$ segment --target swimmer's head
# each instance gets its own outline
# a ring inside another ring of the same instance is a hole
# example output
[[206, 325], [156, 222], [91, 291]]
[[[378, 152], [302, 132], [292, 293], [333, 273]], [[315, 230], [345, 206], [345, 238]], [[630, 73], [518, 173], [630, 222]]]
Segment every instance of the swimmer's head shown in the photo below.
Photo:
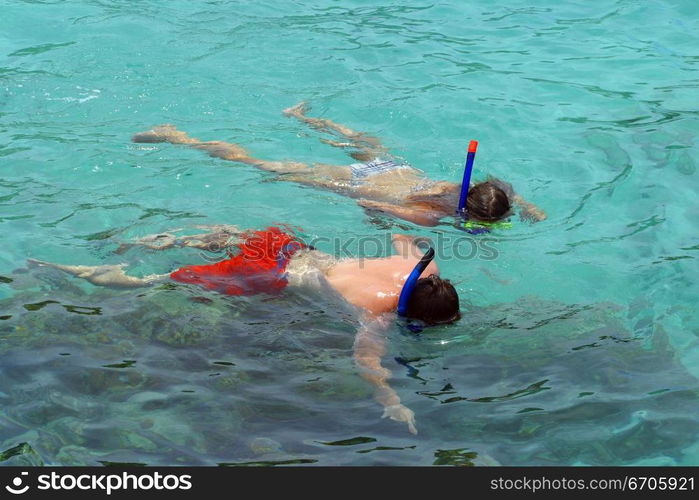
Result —
[[506, 217], [510, 214], [511, 206], [507, 194], [493, 183], [486, 181], [474, 185], [469, 189], [466, 204], [466, 209], [469, 219], [485, 222], [494, 222]]
[[452, 283], [433, 274], [428, 277], [419, 279], [416, 284], [410, 297], [406, 313], [407, 317], [420, 320], [429, 325], [437, 325], [450, 323], [460, 318], [458, 295]]

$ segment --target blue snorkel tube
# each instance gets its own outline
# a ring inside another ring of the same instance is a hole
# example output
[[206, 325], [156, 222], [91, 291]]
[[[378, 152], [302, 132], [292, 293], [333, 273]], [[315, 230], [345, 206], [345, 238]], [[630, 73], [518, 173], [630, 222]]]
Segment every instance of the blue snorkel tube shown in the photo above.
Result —
[[472, 173], [473, 165], [478, 144], [478, 141], [472, 140], [469, 144], [463, 177], [459, 202], [457, 209], [457, 214], [467, 219], [466, 208], [467, 198], [470, 185], [470, 181]]
[[[466, 209], [467, 199], [476, 151], [478, 146], [478, 142], [472, 139], [469, 144], [461, 188], [460, 197], [456, 212], [458, 217], [460, 217], [468, 222], [468, 214]], [[474, 235], [488, 232], [488, 228], [475, 228], [471, 229], [466, 229], [469, 233]]]
[[397, 311], [398, 315], [402, 316], [406, 316], [409, 301], [416, 284], [424, 270], [434, 258], [435, 253], [434, 249], [430, 247], [413, 269], [406, 281], [400, 293]]

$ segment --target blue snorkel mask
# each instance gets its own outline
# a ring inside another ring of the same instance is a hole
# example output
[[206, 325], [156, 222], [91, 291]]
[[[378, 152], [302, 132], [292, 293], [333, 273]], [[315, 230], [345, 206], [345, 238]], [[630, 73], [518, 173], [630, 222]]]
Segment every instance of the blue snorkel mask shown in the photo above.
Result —
[[[420, 278], [421, 275], [429, 264], [434, 259], [435, 253], [434, 248], [430, 247], [413, 269], [403, 286], [399, 298], [397, 313], [401, 317], [405, 318], [407, 315], [408, 304], [417, 282]], [[422, 332], [422, 327], [412, 324], [408, 321], [407, 326], [412, 332], [417, 333]]]

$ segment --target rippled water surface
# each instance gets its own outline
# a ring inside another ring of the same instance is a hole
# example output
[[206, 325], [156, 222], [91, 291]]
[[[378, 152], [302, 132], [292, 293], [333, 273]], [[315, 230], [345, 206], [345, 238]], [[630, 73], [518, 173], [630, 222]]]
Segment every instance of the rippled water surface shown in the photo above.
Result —
[[[406, 465], [452, 464], [559, 465], [699, 465], [699, 321], [696, 315], [699, 206], [696, 202], [699, 68], [699, 9], [693, 0], [566, 2], [411, 2], [73, 1], [3, 1], [0, 34], [0, 464], [231, 464]], [[236, 141], [263, 158], [344, 164], [351, 159], [317, 140], [321, 135], [282, 115], [281, 109], [308, 100], [312, 113], [379, 136], [393, 151], [434, 178], [459, 181], [466, 141], [480, 140], [475, 176], [500, 176], [550, 215], [536, 226], [514, 220], [514, 228], [490, 235], [498, 258], [440, 259], [442, 273], [456, 282], [465, 315], [458, 324], [412, 336], [397, 326], [389, 332], [385, 364], [404, 403], [415, 411], [419, 434], [413, 437], [402, 424], [387, 420], [351, 361], [357, 323], [352, 310], [323, 294], [289, 289], [279, 296], [227, 297], [171, 283], [137, 291], [101, 289], [48, 269], [25, 269], [28, 257], [67, 263], [126, 263], [138, 274], [166, 271], [203, 258], [195, 251], [113, 253], [121, 242], [155, 232], [221, 223], [257, 228], [284, 222], [300, 226], [308, 237], [382, 236], [387, 230], [449, 238], [464, 235], [448, 223], [428, 229], [363, 212], [352, 200], [329, 192], [277, 181], [270, 174], [170, 144], [133, 144], [131, 134], [168, 122], [202, 139]]]

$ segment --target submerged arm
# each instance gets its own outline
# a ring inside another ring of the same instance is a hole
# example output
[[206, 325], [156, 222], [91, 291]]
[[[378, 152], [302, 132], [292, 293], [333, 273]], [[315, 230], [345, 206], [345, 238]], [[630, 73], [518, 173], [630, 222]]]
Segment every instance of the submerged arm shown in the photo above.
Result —
[[373, 318], [365, 318], [355, 338], [354, 347], [354, 360], [360, 370], [361, 376], [375, 387], [375, 398], [384, 408], [383, 418], [389, 417], [394, 420], [407, 423], [410, 433], [417, 434], [413, 411], [401, 404], [400, 399], [395, 390], [391, 388], [388, 382], [392, 372], [381, 365], [381, 358], [386, 352], [386, 341], [384, 333], [388, 325], [388, 319], [384, 317], [379, 319]]
[[523, 220], [528, 220], [532, 222], [538, 222], [546, 219], [547, 217], [546, 213], [535, 205], [531, 203], [526, 201], [524, 198], [517, 194], [515, 194], [513, 198], [513, 203], [520, 207], [520, 218]]
[[515, 192], [511, 184], [502, 180], [492, 176], [488, 176], [488, 181], [503, 190], [506, 194], [512, 205], [516, 205], [520, 207], [520, 219], [535, 222], [541, 221], [547, 218], [545, 213], [535, 205], [526, 201], [523, 197]]
[[358, 204], [366, 209], [379, 211], [416, 224], [424, 226], [436, 226], [439, 222], [440, 218], [440, 214], [433, 210], [413, 207], [409, 207], [383, 202], [371, 201], [373, 200], [359, 199]]

